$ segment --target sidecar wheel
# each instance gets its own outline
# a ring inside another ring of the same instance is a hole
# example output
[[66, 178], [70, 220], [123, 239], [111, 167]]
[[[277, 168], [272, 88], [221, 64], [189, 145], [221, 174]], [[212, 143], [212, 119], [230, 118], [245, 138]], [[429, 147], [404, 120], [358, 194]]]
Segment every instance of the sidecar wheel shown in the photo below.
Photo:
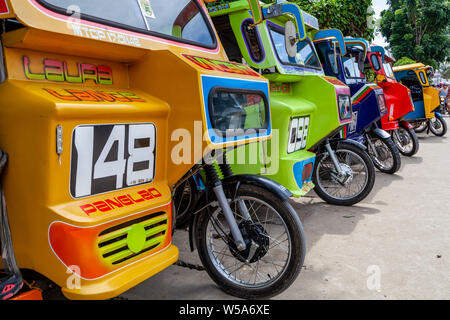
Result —
[[441, 118], [433, 118], [435, 119], [431, 119], [429, 125], [430, 131], [436, 136], [440, 137], [444, 136], [447, 132], [447, 125], [445, 120]]
[[376, 149], [378, 154], [377, 158], [369, 145], [368, 152], [372, 159], [376, 168], [384, 173], [390, 174], [394, 174], [400, 169], [401, 165], [401, 159], [399, 150], [394, 143], [390, 137], [385, 139], [379, 137], [369, 133], [369, 138]]
[[416, 132], [412, 129], [408, 129], [401, 127], [397, 131], [397, 133], [392, 133], [393, 140], [399, 151], [402, 155], [410, 157], [414, 155], [418, 152], [419, 148], [419, 141]]

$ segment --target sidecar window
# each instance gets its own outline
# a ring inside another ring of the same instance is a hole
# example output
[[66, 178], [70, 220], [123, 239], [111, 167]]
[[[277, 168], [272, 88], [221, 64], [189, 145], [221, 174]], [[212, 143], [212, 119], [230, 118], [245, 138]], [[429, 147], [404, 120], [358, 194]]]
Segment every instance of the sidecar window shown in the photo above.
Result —
[[415, 77], [408, 77], [401, 79], [401, 83], [410, 89], [412, 98], [414, 102], [423, 101], [423, 88], [418, 79], [417, 76], [413, 76]]
[[250, 130], [263, 130], [268, 128], [269, 119], [268, 118], [268, 105], [265, 96], [262, 92], [250, 90], [251, 91], [245, 91], [228, 88], [223, 88], [219, 87], [212, 90], [209, 97], [209, 115], [212, 127], [221, 135], [226, 137], [241, 135]]
[[420, 79], [423, 85], [426, 85], [427, 84], [427, 80], [425, 75], [423, 71], [420, 71], [419, 74]]
[[393, 79], [395, 78], [391, 63], [384, 63], [383, 65], [386, 76]]
[[[330, 51], [332, 52], [328, 52], [327, 58], [332, 71], [335, 75], [337, 75], [339, 74], [339, 70], [337, 57], [335, 57], [334, 51]], [[337, 55], [339, 54], [337, 53], [336, 53]]]
[[379, 71], [381, 67], [380, 65], [378, 56], [376, 54], [372, 54], [370, 57], [370, 58], [372, 65], [372, 66], [375, 71]]
[[303, 66], [308, 67], [319, 70], [323, 70], [319, 59], [310, 39], [307, 38], [297, 43], [297, 52], [296, 56], [292, 58], [288, 56], [286, 49], [285, 42], [285, 33], [284, 28], [276, 25], [271, 24], [269, 28], [272, 41], [278, 58], [282, 64], [298, 66]]
[[81, 0], [37, 0], [44, 6], [56, 12], [70, 16], [78, 15], [83, 19], [132, 31], [149, 34], [169, 39], [198, 45], [209, 48], [215, 48], [217, 44], [213, 30], [205, 14], [196, 0], [97, 0], [93, 1]]

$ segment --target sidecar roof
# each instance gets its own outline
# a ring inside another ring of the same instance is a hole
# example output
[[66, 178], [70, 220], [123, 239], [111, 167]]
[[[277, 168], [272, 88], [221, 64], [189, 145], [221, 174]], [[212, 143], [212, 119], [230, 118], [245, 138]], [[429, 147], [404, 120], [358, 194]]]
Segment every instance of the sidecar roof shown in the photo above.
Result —
[[370, 46], [367, 40], [360, 38], [346, 37], [345, 39], [345, 43], [347, 48], [357, 47], [361, 47], [364, 51], [365, 56], [367, 56], [367, 54], [370, 50]]
[[411, 64], [400, 66], [398, 66], [393, 68], [394, 72], [398, 72], [408, 70], [426, 69], [431, 68], [431, 66], [428, 66], [422, 63], [414, 63], [416, 64]]

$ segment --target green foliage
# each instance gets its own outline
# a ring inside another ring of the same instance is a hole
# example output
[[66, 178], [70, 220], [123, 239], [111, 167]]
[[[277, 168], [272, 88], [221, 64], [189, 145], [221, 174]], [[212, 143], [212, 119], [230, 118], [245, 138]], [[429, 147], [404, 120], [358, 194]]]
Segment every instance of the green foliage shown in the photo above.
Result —
[[372, 4], [371, 0], [294, 0], [288, 0], [291, 2], [295, 2], [305, 11], [313, 15], [319, 19], [321, 29], [328, 29], [332, 28], [341, 30], [344, 36], [360, 37], [372, 41], [374, 38], [374, 29], [368, 25], [368, 21], [371, 21], [372, 15], [370, 8]]
[[394, 64], [394, 66], [401, 66], [405, 65], [414, 64], [418, 62], [407, 57], [402, 57], [401, 59], [397, 60]]
[[448, 0], [388, 0], [389, 9], [382, 12], [382, 17], [380, 29], [384, 37], [388, 39], [391, 51], [395, 58], [406, 57], [431, 65], [436, 68], [442, 62], [448, 61], [449, 57], [450, 39], [449, 35], [450, 23], [450, 6]]

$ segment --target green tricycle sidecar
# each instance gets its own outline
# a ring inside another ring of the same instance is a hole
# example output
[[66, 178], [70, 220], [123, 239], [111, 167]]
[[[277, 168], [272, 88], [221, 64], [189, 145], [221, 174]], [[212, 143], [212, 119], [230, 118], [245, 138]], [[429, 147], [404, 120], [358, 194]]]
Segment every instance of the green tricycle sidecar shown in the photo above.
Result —
[[256, 150], [250, 145], [236, 149], [228, 159], [235, 172], [265, 175], [283, 185], [297, 197], [304, 196], [313, 188], [322, 199], [330, 203], [340, 205], [352, 205], [361, 201], [370, 193], [374, 184], [375, 174], [373, 164], [365, 151], [365, 147], [356, 142], [340, 139], [340, 133], [344, 126], [352, 121], [350, 90], [345, 84], [334, 78], [325, 76], [320, 62], [311, 39], [315, 36], [336, 38], [345, 50], [344, 38], [339, 30], [319, 31], [318, 20], [292, 3], [278, 3], [270, 5], [262, 5], [260, 13], [256, 12], [259, 6], [258, 1], [236, 0], [223, 5], [221, 1], [208, 1], [207, 6], [221, 41], [230, 60], [246, 64], [270, 80], [273, 135], [272, 139], [260, 145], [260, 150]]

